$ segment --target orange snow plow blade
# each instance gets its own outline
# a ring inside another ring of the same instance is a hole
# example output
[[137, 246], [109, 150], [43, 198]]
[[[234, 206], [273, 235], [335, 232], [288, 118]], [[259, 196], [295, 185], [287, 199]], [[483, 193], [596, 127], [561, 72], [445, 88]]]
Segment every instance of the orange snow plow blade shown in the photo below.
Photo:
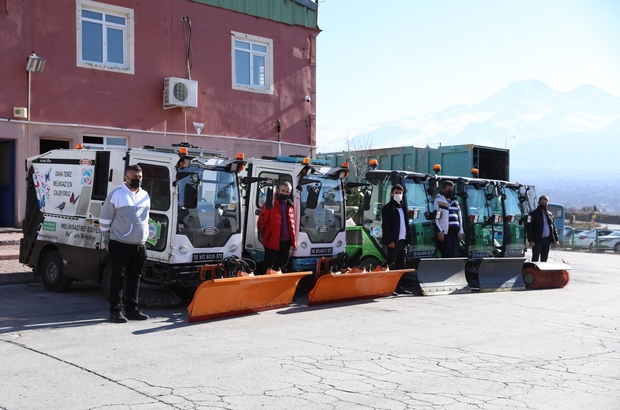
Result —
[[290, 305], [294, 296], [298, 282], [304, 276], [312, 274], [312, 271], [256, 276], [245, 276], [208, 280], [204, 282], [197, 288], [192, 301], [188, 308], [189, 317], [188, 322], [195, 322], [285, 307]]
[[308, 306], [336, 302], [392, 296], [402, 275], [408, 272], [414, 272], [415, 268], [402, 270], [363, 272], [337, 273], [328, 273], [323, 275], [318, 278], [314, 287], [308, 294]]

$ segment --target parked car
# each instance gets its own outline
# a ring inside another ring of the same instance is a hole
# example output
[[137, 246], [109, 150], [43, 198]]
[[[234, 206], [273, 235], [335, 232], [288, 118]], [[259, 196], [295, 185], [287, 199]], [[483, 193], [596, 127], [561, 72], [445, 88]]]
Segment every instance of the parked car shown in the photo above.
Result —
[[598, 237], [610, 234], [613, 230], [605, 229], [592, 229], [590, 230], [586, 230], [579, 233], [575, 240], [573, 247], [578, 248], [586, 249], [590, 249], [590, 246], [593, 245], [596, 238], [597, 232], [598, 230]]
[[[615, 252], [620, 252], [620, 231], [613, 231], [607, 235], [599, 236], [598, 241], [598, 251], [612, 250]], [[594, 243], [590, 245], [590, 249], [594, 250], [595, 245]]]
[[584, 230], [578, 229], [576, 229], [572, 227], [565, 227], [564, 229], [564, 233], [563, 237], [562, 246], [566, 247], [570, 247], [574, 246], [574, 243], [576, 243], [578, 239], [578, 235]]

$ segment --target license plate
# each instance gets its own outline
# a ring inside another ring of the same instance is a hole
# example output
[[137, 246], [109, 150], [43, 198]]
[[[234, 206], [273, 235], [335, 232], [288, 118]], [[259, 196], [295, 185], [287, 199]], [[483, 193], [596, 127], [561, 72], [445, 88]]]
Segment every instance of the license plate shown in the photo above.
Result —
[[223, 259], [223, 252], [218, 252], [214, 253], [207, 253], [193, 254], [192, 257], [192, 261], [194, 262], [198, 262], [213, 261], [218, 260], [218, 261]]
[[333, 254], [333, 248], [331, 247], [327, 248], [312, 248], [311, 251], [311, 255], [324, 255]]
[[413, 257], [429, 257], [433, 255], [433, 251], [431, 250], [421, 250], [419, 251], [413, 251]]
[[507, 252], [507, 256], [520, 256], [524, 254], [523, 249], [519, 249], [518, 248], [514, 249], [508, 249]]
[[490, 252], [473, 252], [470, 254], [472, 259], [475, 259], [486, 258], [490, 257]]

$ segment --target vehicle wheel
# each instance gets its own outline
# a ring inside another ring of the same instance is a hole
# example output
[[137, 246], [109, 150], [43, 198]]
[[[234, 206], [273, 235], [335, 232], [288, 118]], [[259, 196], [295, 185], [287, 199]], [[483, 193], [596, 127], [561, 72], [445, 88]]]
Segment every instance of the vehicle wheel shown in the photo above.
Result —
[[70, 287], [72, 280], [64, 276], [64, 264], [60, 252], [54, 251], [47, 254], [44, 259], [41, 266], [41, 271], [44, 287], [51, 292], [66, 292]]
[[615, 253], [616, 252], [620, 252], [620, 242], [619, 242], [615, 244], [613, 249]]
[[378, 259], [374, 257], [366, 257], [368, 258], [364, 258], [359, 264], [358, 267], [361, 269], [366, 268], [367, 272], [373, 270], [376, 266], [380, 266], [384, 264]]

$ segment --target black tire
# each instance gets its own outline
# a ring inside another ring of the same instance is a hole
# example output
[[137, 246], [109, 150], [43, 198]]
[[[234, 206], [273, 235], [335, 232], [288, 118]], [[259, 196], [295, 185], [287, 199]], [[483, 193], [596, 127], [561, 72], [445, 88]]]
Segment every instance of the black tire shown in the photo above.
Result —
[[42, 276], [44, 287], [51, 292], [66, 292], [70, 287], [72, 279], [66, 278], [64, 274], [64, 264], [62, 258], [61, 253], [57, 251], [53, 251], [46, 255], [41, 265], [40, 273]]
[[358, 265], [360, 269], [366, 268], [367, 272], [372, 270], [376, 267], [378, 266], [382, 266], [383, 264], [380, 260], [374, 257], [369, 257], [362, 259]]
[[620, 242], [619, 242], [615, 244], [613, 249], [615, 253], [616, 252], [620, 252]]

